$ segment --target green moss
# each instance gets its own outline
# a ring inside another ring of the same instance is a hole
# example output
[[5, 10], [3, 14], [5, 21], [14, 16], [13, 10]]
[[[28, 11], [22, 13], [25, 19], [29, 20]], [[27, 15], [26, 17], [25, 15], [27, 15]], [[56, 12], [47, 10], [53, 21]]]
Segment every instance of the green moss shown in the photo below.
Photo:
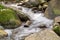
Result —
[[58, 26], [54, 26], [53, 30], [60, 36], [60, 25]]
[[1, 9], [0, 12], [0, 22], [6, 22], [10, 20], [11, 19], [15, 19], [16, 17], [14, 16], [16, 16], [14, 11], [10, 9]]
[[16, 14], [17, 12], [14, 10], [10, 8], [4, 7], [4, 6], [0, 4], [0, 25], [4, 27], [5, 28], [16, 28], [21, 25], [21, 22]]
[[60, 15], [60, 9], [54, 8], [53, 10], [55, 15]]
[[7, 7], [4, 7], [4, 6], [0, 4], [0, 9], [5, 9]]

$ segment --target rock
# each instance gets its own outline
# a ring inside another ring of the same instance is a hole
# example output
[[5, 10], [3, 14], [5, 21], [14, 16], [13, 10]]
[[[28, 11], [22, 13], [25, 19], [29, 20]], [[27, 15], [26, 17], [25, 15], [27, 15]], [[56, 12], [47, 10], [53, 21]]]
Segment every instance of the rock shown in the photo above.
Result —
[[54, 21], [55, 19], [55, 23], [56, 23], [60, 22], [60, 16], [56, 16], [58, 17], [55, 17]]
[[48, 2], [52, 0], [44, 0]]
[[25, 23], [24, 27], [29, 27], [32, 22], [29, 20]]
[[23, 0], [23, 2], [28, 2], [30, 0]]
[[50, 8], [47, 8], [44, 13], [45, 13], [45, 17], [50, 18], [48, 9]]
[[43, 4], [43, 6], [42, 6], [44, 13], [45, 11], [48, 6], [48, 4]]
[[8, 35], [4, 30], [0, 30], [0, 38], [7, 37]]
[[51, 13], [52, 11], [52, 16], [54, 16], [54, 18], [58, 16], [60, 16], [60, 10], [59, 12], [60, 8], [60, 0], [59, 1], [57, 0], [51, 0], [49, 3], [51, 9], [52, 7], [51, 11], [52, 9]]
[[44, 12], [46, 17], [50, 19], [54, 19], [55, 15], [53, 13], [53, 8], [52, 10], [51, 5], [47, 5], [49, 6], [46, 8], [45, 12]]
[[7, 0], [6, 2], [3, 3], [8, 4]]
[[16, 6], [22, 6], [23, 3], [20, 3]]
[[32, 8], [33, 6], [31, 3], [27, 2], [26, 2], [22, 4], [24, 7]]
[[39, 1], [37, 0], [29, 0], [29, 2], [33, 5], [38, 5], [39, 3]]
[[60, 10], [59, 12], [60, 8], [60, 0], [52, 0], [48, 3], [48, 7], [46, 11], [45, 10], [46, 15], [48, 13], [49, 18], [53, 19], [58, 16], [60, 16]]
[[40, 4], [38, 7], [39, 12], [40, 11], [42, 11], [42, 6]]
[[26, 7], [30, 8], [38, 6], [39, 2], [38, 4], [38, 0], [24, 0], [27, 1], [22, 4], [22, 5]]
[[39, 5], [38, 8], [41, 9], [42, 7], [43, 6]]
[[0, 22], [1, 26], [3, 26], [5, 28], [16, 28], [20, 26], [21, 24], [21, 22], [17, 16], [15, 11], [11, 9], [7, 9], [9, 8], [5, 9], [1, 9], [0, 12]]
[[54, 23], [54, 26], [59, 26], [59, 23]]
[[29, 15], [27, 15], [20, 11], [17, 15], [18, 15], [19, 19], [23, 22], [27, 22], [25, 21], [30, 20], [28, 16]]
[[59, 26], [60, 24], [60, 16], [56, 16], [58, 17], [55, 17], [54, 22], [54, 26]]
[[39, 4], [43, 4], [47, 1], [43, 0], [38, 0], [39, 2]]
[[[53, 11], [56, 16], [60, 15], [60, 6], [59, 8], [60, 4], [60, 0], [51, 0], [50, 4], [51, 2], [51, 5], [52, 9], [53, 7]], [[53, 3], [53, 4], [52, 5], [52, 3]]]
[[31, 35], [26, 37], [25, 40], [60, 40], [60, 37], [56, 35], [57, 34], [50, 29], [46, 29], [44, 30], [43, 30], [40, 32], [32, 34]]
[[37, 10], [39, 9], [37, 7], [33, 7], [32, 10], [32, 11]]
[[[23, 10], [19, 8], [18, 10], [16, 7], [12, 7], [12, 6], [7, 8], [9, 8], [13, 9], [15, 12], [18, 19], [20, 19], [22, 22], [26, 22], [27, 20], [30, 20], [28, 16], [29, 16], [20, 10]], [[6, 6], [7, 7], [7, 6]]]
[[42, 25], [38, 26], [40, 28], [47, 28], [45, 24], [40, 24]]
[[4, 30], [3, 26], [0, 26], [0, 30]]
[[25, 0], [22, 0], [24, 1], [20, 3], [16, 6], [21, 6], [31, 8], [34, 6], [29, 2], [27, 1], [26, 3]]

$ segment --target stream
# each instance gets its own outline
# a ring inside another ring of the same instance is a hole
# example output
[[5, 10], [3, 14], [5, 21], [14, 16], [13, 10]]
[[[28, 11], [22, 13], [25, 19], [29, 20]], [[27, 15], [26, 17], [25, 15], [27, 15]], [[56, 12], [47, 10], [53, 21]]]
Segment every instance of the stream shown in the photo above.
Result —
[[8, 36], [6, 40], [11, 40], [11, 36], [13, 40], [25, 40], [23, 39], [31, 34], [38, 32], [42, 30], [43, 29], [39, 28], [39, 26], [44, 24], [44, 26], [45, 24], [48, 29], [52, 29], [53, 24], [52, 26], [53, 22], [53, 20], [49, 19], [44, 16], [44, 13], [40, 12], [42, 11], [39, 11], [35, 13], [33, 12], [31, 8], [21, 7], [23, 6], [17, 6], [17, 4], [9, 4], [11, 5], [6, 5], [4, 6], [11, 7], [15, 7], [17, 9], [21, 8], [22, 10], [21, 11], [25, 13], [25, 14], [29, 16], [29, 17], [32, 22], [32, 23], [29, 27], [25, 28], [27, 27], [24, 27], [24, 22], [19, 28], [13, 29], [5, 29], [5, 30], [8, 34]]

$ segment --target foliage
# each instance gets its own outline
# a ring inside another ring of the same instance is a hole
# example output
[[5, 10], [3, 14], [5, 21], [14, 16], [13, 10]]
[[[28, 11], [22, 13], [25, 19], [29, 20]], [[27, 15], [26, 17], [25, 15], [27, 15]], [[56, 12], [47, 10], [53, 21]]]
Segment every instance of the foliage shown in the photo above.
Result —
[[55, 33], [57, 33], [60, 37], [60, 25], [58, 26], [54, 26], [53, 31], [54, 29]]

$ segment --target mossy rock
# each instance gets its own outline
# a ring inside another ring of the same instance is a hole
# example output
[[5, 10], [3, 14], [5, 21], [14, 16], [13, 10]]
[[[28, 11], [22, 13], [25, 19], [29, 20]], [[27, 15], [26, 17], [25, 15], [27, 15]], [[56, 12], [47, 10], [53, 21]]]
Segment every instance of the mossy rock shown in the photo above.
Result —
[[53, 30], [56, 31], [54, 32], [60, 36], [60, 25], [58, 26], [54, 26]]
[[1, 26], [3, 26], [5, 28], [15, 28], [21, 25], [21, 22], [17, 16], [15, 11], [11, 9], [1, 9], [0, 12], [0, 22]]
[[51, 19], [53, 19], [58, 16], [60, 16], [60, 0], [51, 0], [48, 4], [48, 8], [46, 9], [45, 14], [47, 14], [47, 17]]
[[60, 16], [60, 0], [51, 0], [50, 3], [51, 6], [53, 10], [53, 14], [56, 16], [54, 17], [59, 16]]

